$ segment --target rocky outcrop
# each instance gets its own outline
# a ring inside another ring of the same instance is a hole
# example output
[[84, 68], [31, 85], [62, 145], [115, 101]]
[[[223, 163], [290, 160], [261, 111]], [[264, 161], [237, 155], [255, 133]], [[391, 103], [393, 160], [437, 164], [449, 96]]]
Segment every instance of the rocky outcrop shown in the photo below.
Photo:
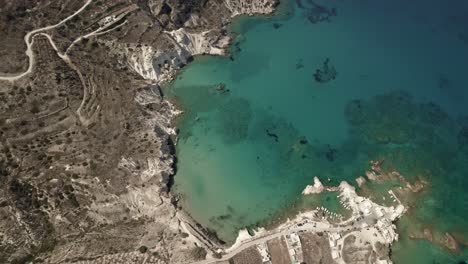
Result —
[[150, 80], [157, 82], [163, 82], [172, 79], [177, 70], [185, 66], [188, 62], [192, 60], [192, 56], [201, 54], [222, 55], [226, 53], [225, 49], [229, 43], [229, 37], [224, 35], [219, 36], [214, 31], [206, 31], [198, 33], [194, 32], [188, 32], [184, 27], [176, 30], [166, 32], [166, 37], [172, 44], [171, 49], [164, 50], [160, 50], [156, 47], [146, 46], [135, 47], [131, 49], [127, 48], [125, 52], [129, 66], [144, 78]]
[[249, 15], [258, 14], [269, 14], [273, 12], [275, 8], [280, 2], [277, 0], [271, 1], [273, 0], [252, 0], [248, 1], [238, 0], [225, 0], [227, 8], [231, 11], [233, 17], [239, 15], [245, 14]]
[[156, 51], [150, 46], [143, 46], [132, 52], [127, 49], [128, 54], [127, 58], [129, 66], [142, 77], [145, 79], [158, 81], [161, 73], [158, 75], [155, 70], [153, 65], [153, 61]]
[[321, 68], [316, 69], [316, 71], [313, 75], [316, 82], [321, 83], [327, 83], [337, 78], [337, 72], [334, 66], [330, 64], [330, 61], [328, 57], [323, 63]]
[[305, 195], [314, 194], [318, 194], [324, 191], [325, 188], [321, 182], [318, 177], [314, 177], [314, 185], [307, 185], [305, 189], [303, 190], [302, 194]]
[[[250, 1], [230, 0], [219, 3], [217, 7], [212, 2], [210, 8], [217, 10], [218, 21], [211, 23], [207, 22], [212, 18], [203, 17], [204, 12], [203, 7], [198, 7], [194, 12], [184, 15], [183, 23], [170, 24], [173, 26], [161, 25], [172, 30], [165, 30], [161, 32], [160, 39], [153, 43], [141, 43], [123, 46], [118, 49], [130, 67], [145, 79], [160, 82], [171, 80], [174, 76], [177, 70], [181, 68], [191, 61], [193, 56], [202, 54], [213, 55], [226, 55], [226, 49], [230, 41], [230, 37], [227, 29], [227, 25], [233, 17], [243, 14], [268, 14], [273, 12], [278, 2], [277, 0], [254, 0]], [[174, 10], [169, 3], [158, 4], [154, 1], [150, 1], [150, 6], [153, 14], [160, 14], [166, 12], [170, 9], [172, 14]], [[174, 25], [179, 25], [179, 27], [172, 29]]]
[[206, 31], [199, 33], [193, 33], [187, 32], [187, 30], [181, 27], [180, 29], [168, 32], [167, 33], [174, 39], [181, 49], [192, 55], [204, 54], [219, 55], [225, 55], [225, 49], [229, 43], [229, 37], [224, 35], [219, 36], [214, 32], [210, 31]]

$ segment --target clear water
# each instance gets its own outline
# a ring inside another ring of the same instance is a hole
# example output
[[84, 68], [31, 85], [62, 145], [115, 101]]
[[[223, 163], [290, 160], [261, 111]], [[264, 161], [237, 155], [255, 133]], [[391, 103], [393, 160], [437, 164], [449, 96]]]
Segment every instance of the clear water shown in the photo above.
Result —
[[[395, 263], [451, 263], [468, 259], [468, 253], [463, 245], [459, 254], [452, 254], [425, 241], [411, 240], [405, 235], [410, 228], [431, 227], [437, 233], [451, 232], [467, 242], [468, 231], [468, 82], [468, 1], [417, 0], [375, 1], [367, 0], [345, 1], [315, 1], [320, 5], [336, 8], [337, 15], [319, 23], [311, 23], [307, 15], [313, 14], [313, 4], [307, 0], [301, 0], [302, 8], [294, 1], [284, 2], [278, 16], [239, 18], [233, 26], [238, 35], [232, 46], [232, 60], [227, 57], [198, 57], [166, 89], [166, 94], [178, 103], [185, 112], [178, 121], [180, 132], [177, 148], [178, 162], [174, 191], [182, 195], [184, 208], [201, 224], [215, 231], [221, 239], [231, 243], [238, 229], [272, 219], [297, 204], [302, 190], [316, 176], [335, 185], [344, 179], [352, 182], [368, 168], [368, 161], [384, 157], [386, 166], [394, 166], [408, 178], [422, 177], [432, 182], [428, 192], [418, 199], [411, 211], [398, 225], [402, 235], [393, 252]], [[336, 79], [326, 83], [315, 82], [313, 74], [328, 59], [337, 72]], [[225, 93], [216, 89], [219, 83], [225, 84]], [[331, 200], [329, 207], [336, 207]]]

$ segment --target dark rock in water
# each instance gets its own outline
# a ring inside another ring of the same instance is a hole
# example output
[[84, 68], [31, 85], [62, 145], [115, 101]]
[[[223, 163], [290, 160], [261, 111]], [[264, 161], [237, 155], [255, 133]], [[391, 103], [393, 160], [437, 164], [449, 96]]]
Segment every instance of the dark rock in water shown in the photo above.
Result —
[[223, 83], [221, 83], [217, 85], [215, 89], [219, 92], [221, 93], [225, 93], [229, 91], [230, 90], [225, 89], [225, 86], [227, 86]]
[[306, 138], [304, 137], [300, 139], [299, 142], [299, 143], [303, 145], [308, 144], [308, 142]]
[[235, 52], [239, 52], [242, 51], [240, 47], [240, 42], [235, 42], [234, 45], [234, 50]]
[[273, 23], [273, 28], [275, 29], [279, 29], [282, 25], [283, 24], [277, 23]]
[[443, 75], [440, 75], [438, 78], [437, 83], [437, 87], [442, 90], [448, 90], [446, 89], [450, 88], [450, 82], [448, 78]]
[[234, 61], [234, 57], [232, 55], [228, 58], [232, 61]]
[[223, 214], [225, 215], [220, 215], [216, 217], [216, 220], [220, 221], [224, 221], [232, 218], [232, 215], [228, 214]]
[[328, 8], [324, 6], [318, 4], [312, 1], [308, 1], [308, 2], [311, 6], [305, 14], [310, 23], [314, 24], [325, 21], [330, 22], [330, 18], [336, 16], [337, 14], [336, 8]]
[[295, 67], [297, 70], [303, 68], [304, 66], [302, 62], [302, 59], [301, 59], [296, 63]]
[[330, 61], [328, 57], [324, 62], [321, 69], [317, 69], [315, 73], [313, 75], [316, 82], [322, 83], [326, 83], [331, 81], [332, 80], [336, 79], [337, 75], [337, 72], [334, 66], [330, 65]]
[[325, 153], [325, 157], [326, 157], [328, 161], [333, 162], [336, 158], [337, 150], [333, 148], [329, 145], [327, 145], [328, 149]]
[[266, 132], [268, 136], [274, 138], [275, 142], [278, 142], [278, 138], [279, 139], [277, 135], [273, 133], [272, 133], [267, 129], [266, 128]]

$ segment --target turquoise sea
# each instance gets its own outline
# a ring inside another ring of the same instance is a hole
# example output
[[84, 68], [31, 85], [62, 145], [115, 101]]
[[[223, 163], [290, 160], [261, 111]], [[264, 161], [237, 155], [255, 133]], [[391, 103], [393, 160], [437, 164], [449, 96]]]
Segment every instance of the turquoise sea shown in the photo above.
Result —
[[[300, 192], [317, 176], [329, 184], [337, 184], [344, 179], [351, 183], [367, 169], [369, 160], [385, 159], [385, 166], [397, 168], [409, 180], [425, 179], [431, 183], [428, 189], [416, 198], [410, 211], [396, 224], [402, 236], [391, 252], [395, 263], [461, 263], [468, 259], [468, 221], [468, 2], [463, 0], [416, 0], [410, 1], [352, 0], [283, 0], [276, 15], [267, 17], [239, 17], [231, 27], [236, 34], [232, 44], [230, 57], [199, 56], [178, 75], [177, 79], [164, 88], [166, 96], [177, 103], [184, 113], [177, 122], [180, 131], [177, 147], [178, 164], [173, 191], [181, 195], [181, 205], [203, 226], [217, 233], [218, 237], [228, 243], [232, 242], [240, 228], [261, 224], [275, 219], [301, 200]], [[460, 241], [460, 250], [455, 254], [426, 241], [409, 239], [407, 234], [423, 228], [432, 229], [436, 238], [447, 231]], [[332, 197], [321, 197], [322, 204], [339, 211]]]

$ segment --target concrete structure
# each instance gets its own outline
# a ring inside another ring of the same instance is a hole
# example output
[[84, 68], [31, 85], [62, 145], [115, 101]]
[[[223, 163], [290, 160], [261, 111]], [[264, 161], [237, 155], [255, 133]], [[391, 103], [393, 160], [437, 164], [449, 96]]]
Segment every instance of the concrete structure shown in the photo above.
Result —
[[266, 243], [266, 242], [257, 245], [257, 248], [260, 253], [262, 258], [262, 262], [265, 263], [271, 263], [271, 257], [269, 253], [268, 247]]

